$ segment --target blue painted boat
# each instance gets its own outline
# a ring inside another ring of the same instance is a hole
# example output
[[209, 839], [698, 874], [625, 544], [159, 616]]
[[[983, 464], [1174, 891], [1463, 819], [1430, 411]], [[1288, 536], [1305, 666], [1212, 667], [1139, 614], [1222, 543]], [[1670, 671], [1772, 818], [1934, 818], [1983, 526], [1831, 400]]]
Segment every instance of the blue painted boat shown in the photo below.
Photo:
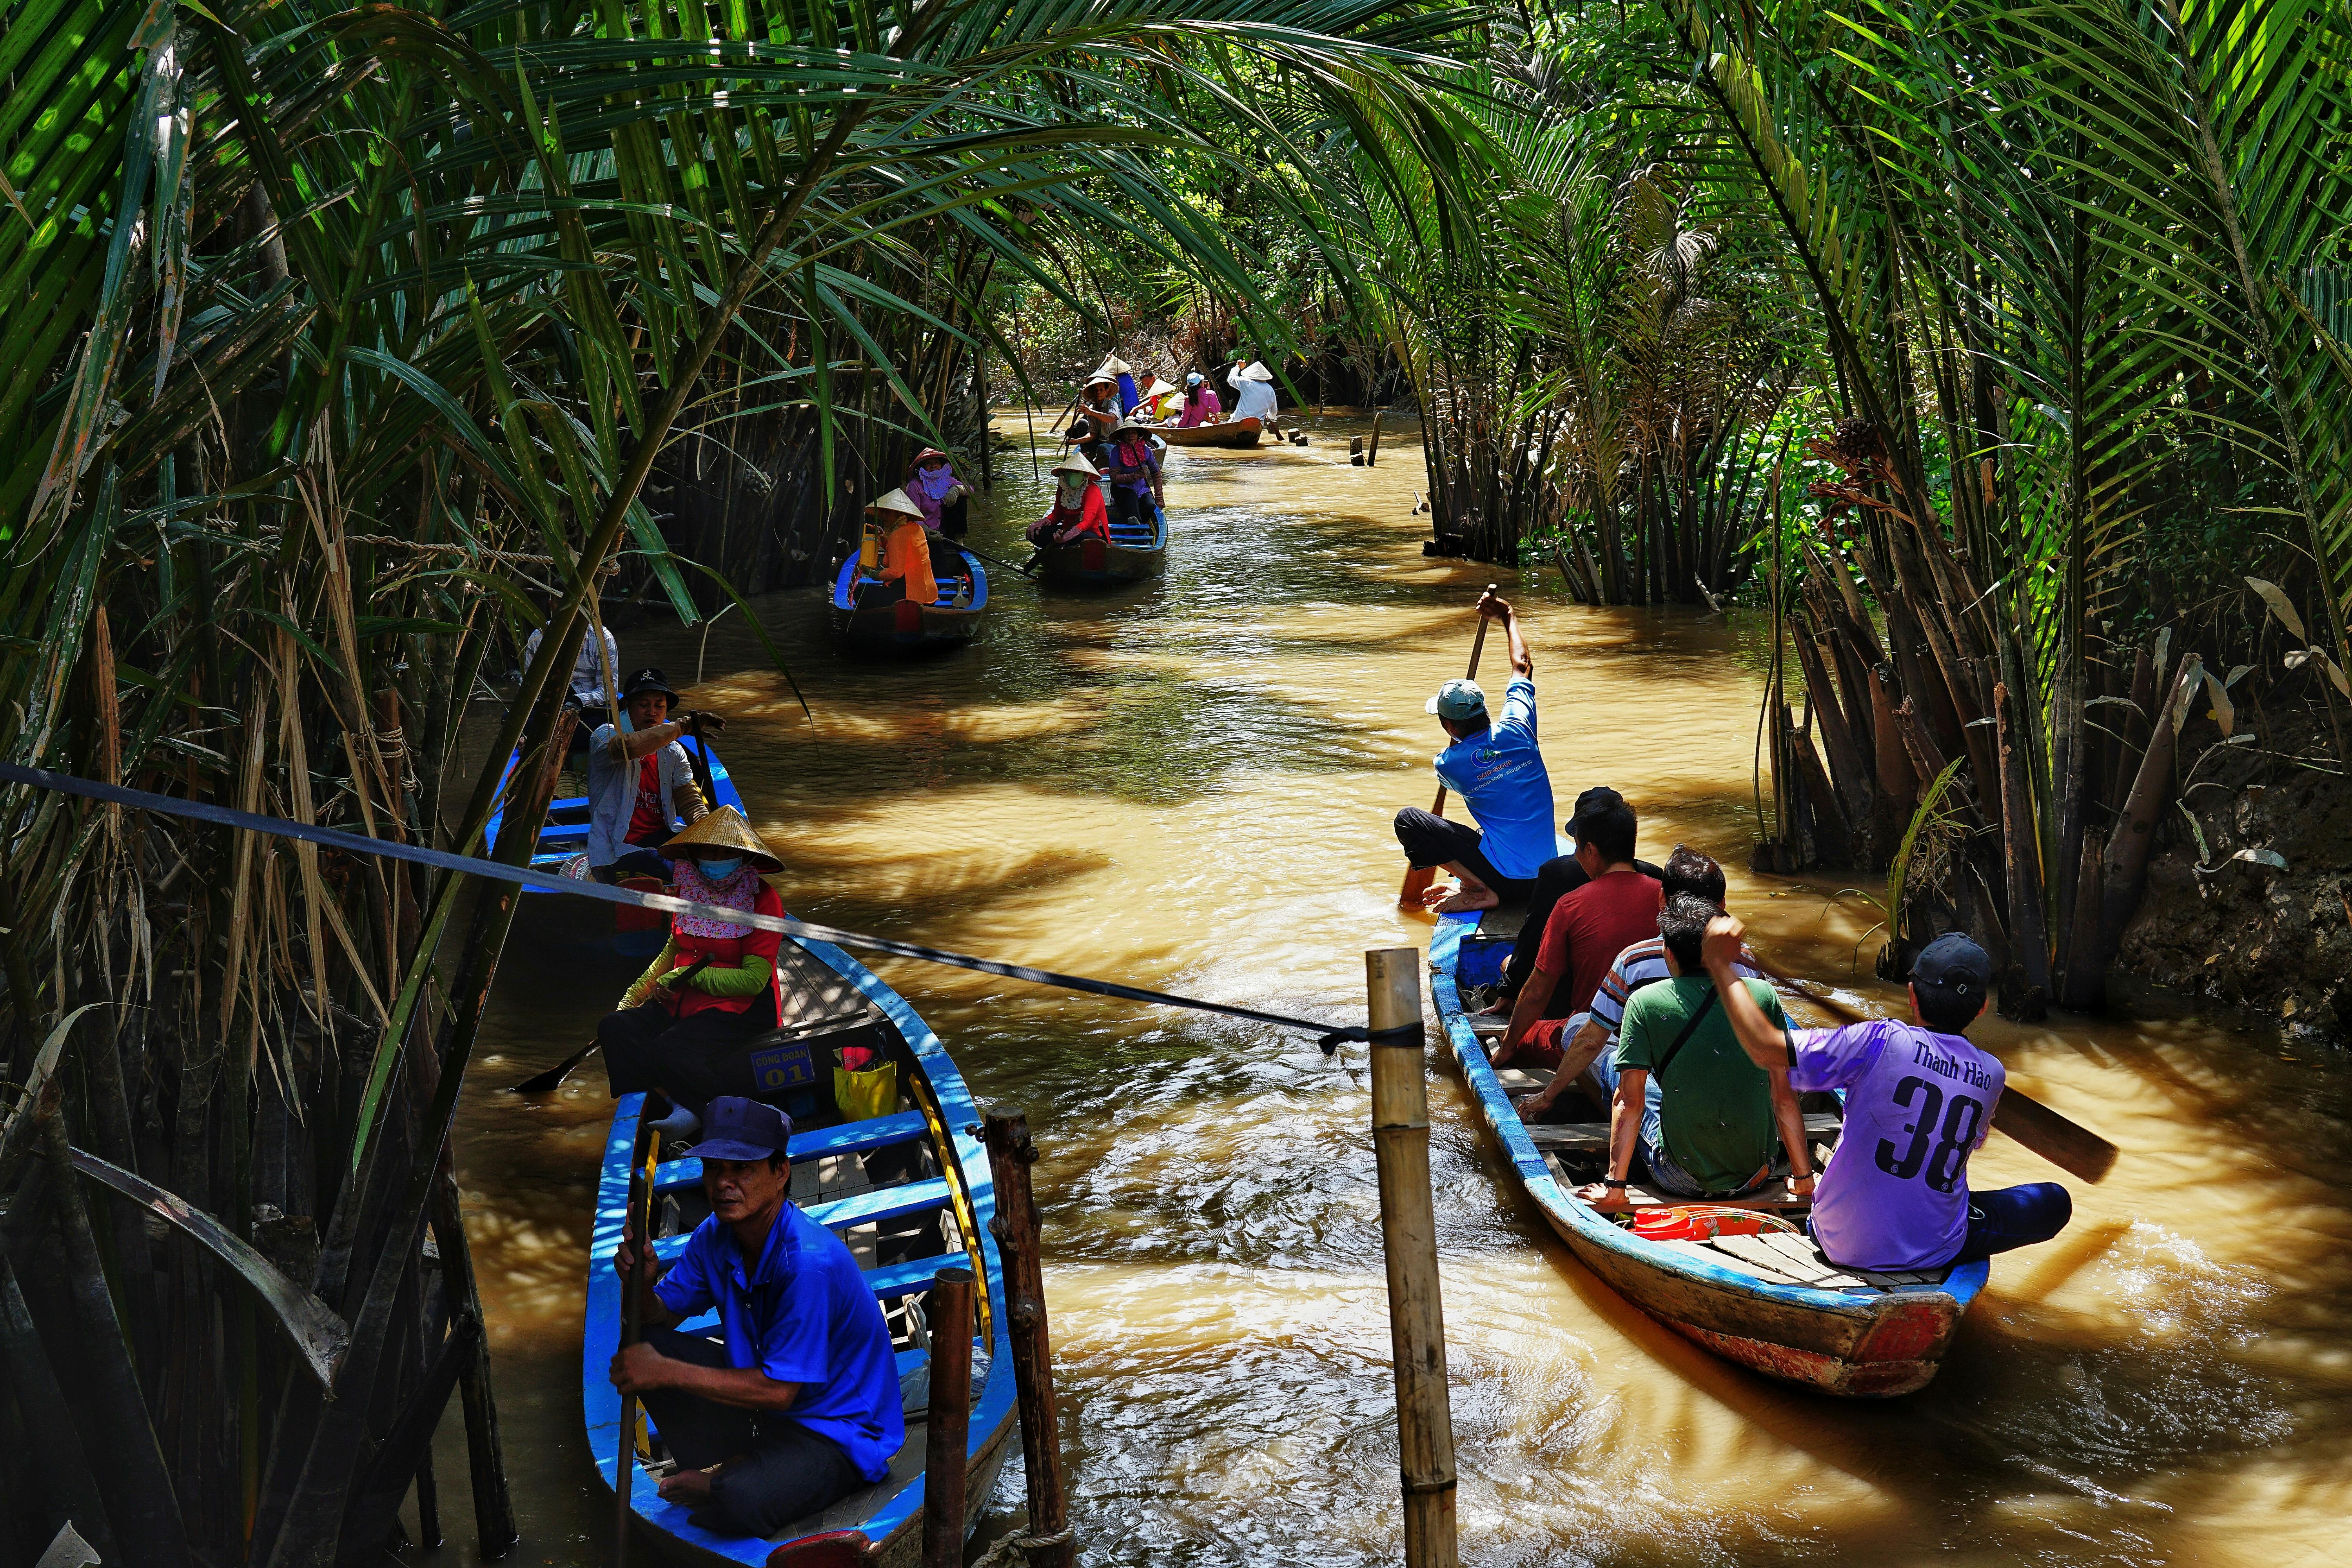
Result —
[[1109, 540], [1093, 539], [1045, 547], [1040, 553], [1039, 576], [1058, 585], [1097, 587], [1118, 585], [1150, 579], [1162, 572], [1170, 536], [1165, 512], [1155, 504], [1150, 523], [1111, 522]]
[[[579, 941], [609, 942], [623, 957], [649, 958], [662, 948], [668, 926], [663, 918], [593, 900], [544, 898], [548, 889], [527, 886], [523, 889], [534, 931], [543, 935], [561, 934], [548, 928], [558, 927]], [[529, 863], [535, 869], [556, 874], [586, 851], [590, 828], [590, 800], [585, 795], [551, 801]], [[748, 816], [742, 798], [719, 753], [697, 737], [683, 742], [690, 756], [707, 763], [710, 805], [730, 805]], [[486, 854], [495, 855], [504, 815], [503, 808], [488, 821]], [[518, 758], [510, 756], [500, 787], [500, 798], [505, 799]], [[659, 891], [659, 884], [650, 878], [626, 879], [626, 885]]]
[[[903, 1382], [919, 1407], [927, 1391], [928, 1340], [921, 1307], [940, 1269], [953, 1266], [974, 1269], [978, 1314], [967, 1458], [967, 1533], [984, 1510], [1016, 1431], [1016, 1407], [1001, 1257], [989, 1227], [995, 1212], [991, 1164], [975, 1133], [981, 1115], [943, 1044], [909, 1005], [865, 967], [835, 946], [786, 941], [779, 961], [787, 986], [785, 1016], [833, 1017], [845, 1003], [887, 1021], [900, 1086], [899, 1108], [879, 1118], [804, 1129], [797, 1123], [791, 1143], [794, 1200], [810, 1218], [842, 1236], [866, 1266], [866, 1279], [889, 1321]], [[907, 1436], [886, 1479], [767, 1538], [730, 1538], [697, 1529], [685, 1509], [663, 1501], [642, 1458], [629, 1492], [641, 1535], [675, 1563], [826, 1568], [838, 1562], [904, 1568], [919, 1561], [927, 1427], [919, 1409], [908, 1411]], [[608, 1376], [618, 1342], [623, 1292], [610, 1262], [624, 1228], [641, 1094], [619, 1100], [604, 1153], [590, 1253], [583, 1363], [583, 1402], [587, 1442], [604, 1484], [613, 1486], [621, 1401]], [[704, 1207], [698, 1162], [688, 1155], [656, 1166], [653, 1204], [656, 1253], [675, 1258]], [[684, 1331], [719, 1333], [715, 1313], [678, 1325]]]
[[[1482, 931], [1478, 913], [1441, 918], [1428, 950], [1435, 1009], [1469, 1090], [1521, 1188], [1578, 1260], [1641, 1311], [1721, 1357], [1777, 1378], [1843, 1396], [1884, 1397], [1912, 1392], [1932, 1380], [1961, 1318], [1990, 1276], [1983, 1261], [1924, 1273], [1874, 1275], [1829, 1264], [1795, 1231], [1669, 1240], [1647, 1239], [1576, 1197], [1575, 1187], [1598, 1173], [1606, 1157], [1607, 1122], [1528, 1127], [1519, 1119], [1512, 1096], [1537, 1087], [1528, 1075], [1491, 1068], [1465, 1001], [1465, 991], [1496, 983], [1512, 943], [1507, 932]], [[1835, 1117], [1808, 1116], [1814, 1142], [1835, 1143]], [[1638, 1205], [1674, 1205], [1685, 1202], [1636, 1185], [1629, 1190]]]
[[861, 572], [859, 557], [854, 553], [839, 566], [831, 595], [830, 611], [835, 629], [850, 647], [868, 651], [913, 651], [959, 647], [975, 638], [989, 601], [989, 584], [980, 558], [958, 546], [955, 552], [962, 563], [960, 574], [940, 574], [934, 565], [939, 595], [931, 605], [922, 605], [902, 599], [883, 603], [868, 602], [868, 592], [881, 584]]

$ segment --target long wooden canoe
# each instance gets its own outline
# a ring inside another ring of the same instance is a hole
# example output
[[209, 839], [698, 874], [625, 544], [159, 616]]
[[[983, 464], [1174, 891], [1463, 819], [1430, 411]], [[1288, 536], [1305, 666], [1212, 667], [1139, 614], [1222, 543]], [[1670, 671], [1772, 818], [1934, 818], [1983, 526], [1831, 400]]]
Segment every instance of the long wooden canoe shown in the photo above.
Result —
[[1039, 576], [1060, 585], [1103, 586], [1139, 582], [1162, 572], [1170, 536], [1165, 513], [1155, 505], [1150, 523], [1111, 523], [1109, 540], [1091, 539], [1047, 547], [1040, 552]]
[[858, 557], [853, 554], [839, 567], [830, 600], [834, 628], [850, 647], [867, 651], [906, 651], [961, 646], [975, 637], [990, 595], [985, 570], [978, 557], [958, 546], [961, 565], [960, 575], [938, 575], [938, 595], [931, 605], [922, 605], [902, 599], [878, 604], [868, 594], [880, 584], [860, 573]]
[[[648, 911], [579, 899], [540, 897], [545, 889], [525, 886], [526, 902], [521, 910], [536, 935], [562, 940], [607, 942], [624, 956], [649, 958], [663, 946], [667, 928], [667, 920]], [[583, 875], [592, 805], [585, 795], [552, 800], [529, 860], [532, 868], [558, 874], [572, 870]], [[709, 805], [746, 811], [742, 798], [719, 753], [698, 737], [682, 742], [690, 758], [707, 766]], [[494, 855], [503, 819], [503, 808], [488, 821], [486, 853]], [[656, 879], [625, 879], [624, 885], [658, 891], [661, 885]], [[510, 776], [517, 759], [509, 757], [507, 771]], [[501, 780], [501, 798], [505, 798], [507, 780]]]
[[1252, 449], [1258, 447], [1263, 423], [1254, 416], [1186, 427], [1171, 425], [1151, 426], [1151, 433], [1171, 447], [1191, 447], [1240, 449]]
[[[885, 1479], [766, 1538], [720, 1536], [694, 1526], [688, 1509], [662, 1501], [656, 1488], [668, 1463], [652, 1429], [629, 1492], [639, 1535], [670, 1562], [698, 1565], [910, 1568], [919, 1560], [925, 1458], [928, 1338], [922, 1309], [938, 1272], [949, 1267], [972, 1268], [980, 1286], [967, 1457], [967, 1533], [982, 1515], [1015, 1434], [1016, 1405], [1000, 1251], [988, 1228], [995, 1211], [989, 1159], [972, 1131], [981, 1116], [944, 1045], [905, 1000], [839, 948], [785, 940], [778, 963], [785, 976], [785, 1024], [859, 1014], [881, 1020], [901, 1089], [898, 1109], [876, 1119], [829, 1124], [797, 1119], [790, 1147], [793, 1202], [850, 1245], [890, 1326], [907, 1409], [907, 1436]], [[589, 1255], [582, 1388], [586, 1439], [604, 1485], [614, 1484], [621, 1401], [608, 1376], [618, 1339], [622, 1291], [610, 1262], [624, 1228], [641, 1094], [622, 1097], [608, 1133]], [[656, 1254], [674, 1258], [704, 1213], [698, 1162], [688, 1153], [657, 1165], [653, 1205]], [[719, 1337], [715, 1313], [678, 1326]]]
[[[1829, 1264], [1800, 1233], [1664, 1241], [1647, 1240], [1576, 1197], [1575, 1187], [1600, 1175], [1606, 1158], [1606, 1121], [1529, 1127], [1522, 1123], [1513, 1100], [1547, 1081], [1539, 1075], [1491, 1068], [1465, 1004], [1464, 988], [1490, 985], [1498, 978], [1512, 941], [1506, 930], [1482, 930], [1478, 914], [1442, 918], [1428, 953], [1436, 1011], [1480, 1114], [1499, 1142], [1516, 1180], [1579, 1261], [1640, 1310], [1719, 1356], [1771, 1376], [1835, 1394], [1884, 1397], [1913, 1392], [1932, 1379], [1964, 1313], [1990, 1276], [1982, 1260], [1922, 1274], [1869, 1275]], [[1629, 1191], [1638, 1209], [1685, 1202], [1637, 1184]], [[1815, 1142], [1833, 1143], [1838, 1133], [1832, 1115], [1808, 1116]], [[1738, 1206], [1796, 1209], [1777, 1186]]]

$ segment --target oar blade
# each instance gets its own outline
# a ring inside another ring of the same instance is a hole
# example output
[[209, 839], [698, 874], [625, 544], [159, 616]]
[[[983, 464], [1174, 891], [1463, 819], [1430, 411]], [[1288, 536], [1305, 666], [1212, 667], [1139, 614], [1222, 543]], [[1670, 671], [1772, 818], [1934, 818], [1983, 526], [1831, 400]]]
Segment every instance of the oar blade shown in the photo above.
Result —
[[2005, 1088], [1994, 1111], [1993, 1126], [2035, 1153], [2087, 1182], [2096, 1184], [2106, 1178], [2119, 1153], [2114, 1144], [2012, 1086]]
[[531, 1078], [511, 1086], [509, 1092], [529, 1095], [550, 1093], [560, 1088], [569, 1075], [597, 1047], [593, 1043], [557, 1065]]

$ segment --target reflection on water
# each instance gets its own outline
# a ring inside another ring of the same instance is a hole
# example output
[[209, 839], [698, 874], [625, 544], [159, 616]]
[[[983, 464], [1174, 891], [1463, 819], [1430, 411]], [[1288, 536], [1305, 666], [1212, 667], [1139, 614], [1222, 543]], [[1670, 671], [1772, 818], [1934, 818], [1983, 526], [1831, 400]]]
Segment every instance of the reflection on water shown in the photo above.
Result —
[[[2352, 1502], [2352, 1206], [2345, 1188], [2352, 1079], [2221, 1021], [2158, 1016], [1981, 1029], [2018, 1082], [2116, 1138], [2126, 1155], [2058, 1243], [2001, 1262], [1935, 1384], [1879, 1406], [1828, 1402], [1735, 1372], [1655, 1327], [1580, 1271], [1505, 1192], [1454, 1080], [1435, 1084], [1433, 1141], [1465, 1561], [1480, 1564], [1806, 1562], [2318, 1563]], [[982, 645], [941, 661], [853, 664], [830, 648], [814, 589], [761, 605], [818, 715], [812, 729], [747, 632], [722, 622], [696, 701], [730, 715], [726, 754], [761, 828], [788, 862], [787, 904], [815, 920], [1154, 986], [1339, 1018], [1361, 1009], [1361, 949], [1425, 939], [1391, 904], [1400, 868], [1386, 817], [1430, 794], [1425, 692], [1463, 667], [1482, 569], [1422, 558], [1418, 449], [1391, 428], [1381, 469], [1350, 468], [1345, 441], [1365, 424], [1328, 419], [1309, 448], [1176, 455], [1170, 469], [1173, 542], [1165, 581], [1098, 597], [1057, 594], [1001, 574]], [[1398, 1557], [1397, 1466], [1366, 1089], [1360, 1064], [1259, 1027], [1051, 994], [950, 970], [880, 965], [941, 1030], [983, 1100], [1024, 1107], [1040, 1135], [1054, 1326], [1079, 1534], [1088, 1563], [1384, 1563]], [[544, 1105], [493, 1092], [581, 1041], [628, 977], [615, 963], [520, 942], [499, 974], [494, 1022], [464, 1108], [462, 1173], [492, 1330], [529, 1563], [601, 1563], [610, 1526], [578, 1436], [581, 1259], [607, 1101], [593, 1067]], [[1593, 611], [1565, 603], [1553, 580], [1523, 593], [1558, 802], [1607, 782], [1636, 802], [1649, 854], [1685, 840], [1725, 859], [1738, 906], [1780, 963], [1885, 998], [1867, 974], [1872, 908], [1831, 879], [1768, 882], [1748, 876], [1757, 629], [1684, 611]], [[1046, 500], [1025, 459], [1002, 463], [974, 542], [1018, 560], [1020, 528]], [[461, 1449], [443, 1447], [445, 1559], [467, 1555]], [[1975, 1165], [1986, 1185], [2049, 1173], [1998, 1138]], [[692, 669], [694, 637], [638, 636], [629, 658]]]

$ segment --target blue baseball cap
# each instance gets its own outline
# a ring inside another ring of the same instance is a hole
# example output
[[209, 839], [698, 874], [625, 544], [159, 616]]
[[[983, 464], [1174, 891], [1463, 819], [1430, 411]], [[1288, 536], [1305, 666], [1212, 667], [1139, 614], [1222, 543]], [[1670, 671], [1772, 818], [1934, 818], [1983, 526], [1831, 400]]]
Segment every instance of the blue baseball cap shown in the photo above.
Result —
[[1980, 1004], [1987, 994], [1990, 978], [1990, 956], [1977, 942], [1958, 931], [1948, 931], [1935, 938], [1913, 958], [1909, 983], [1923, 994], [1932, 994], [1959, 1003]]
[[1202, 384], [1205, 378], [1200, 372], [1188, 373], [1186, 379], [1187, 385], [1196, 385]]
[[1486, 693], [1476, 682], [1467, 679], [1453, 679], [1444, 683], [1433, 697], [1425, 704], [1425, 712], [1461, 722], [1486, 713]]
[[703, 1113], [703, 1137], [690, 1150], [697, 1158], [732, 1161], [761, 1161], [787, 1151], [792, 1132], [791, 1118], [774, 1106], [741, 1097], [725, 1096], [711, 1099]]

